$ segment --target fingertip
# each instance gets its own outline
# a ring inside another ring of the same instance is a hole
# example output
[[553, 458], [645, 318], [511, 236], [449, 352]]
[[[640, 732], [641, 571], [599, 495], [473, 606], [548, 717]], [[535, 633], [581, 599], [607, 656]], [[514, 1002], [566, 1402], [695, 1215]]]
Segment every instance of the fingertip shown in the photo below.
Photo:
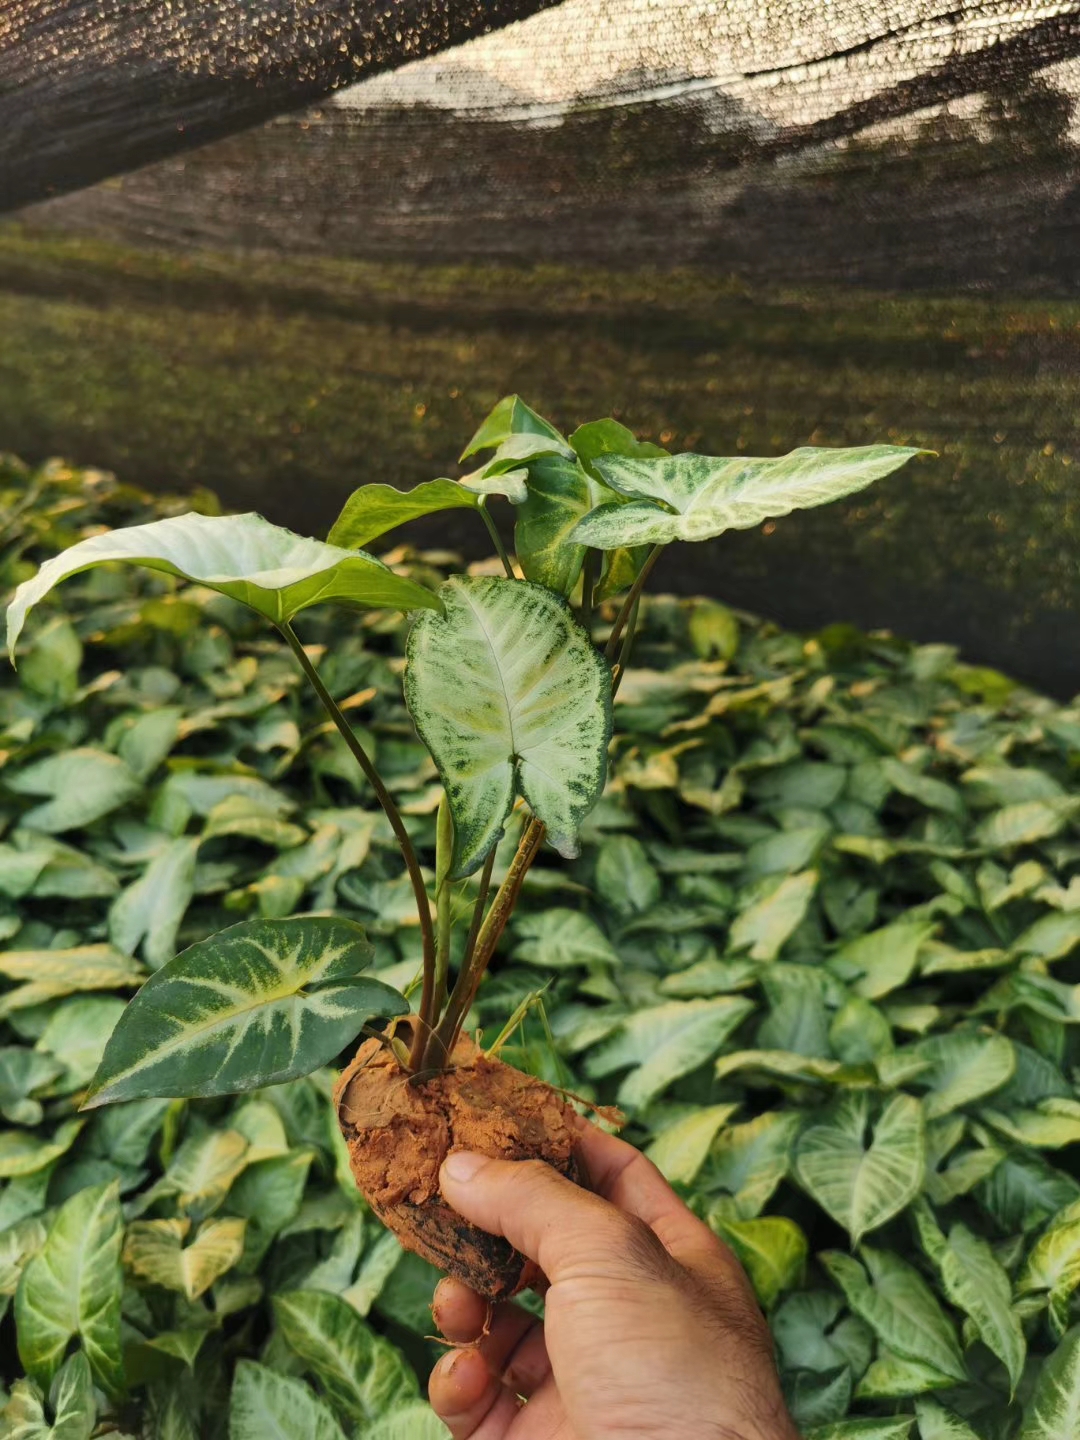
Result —
[[456, 1419], [470, 1415], [481, 1406], [490, 1390], [494, 1391], [496, 1384], [488, 1369], [485, 1359], [476, 1348], [464, 1348], [451, 1351], [442, 1357], [432, 1371], [429, 1382], [429, 1400], [433, 1408], [443, 1421], [449, 1425]]
[[450, 1341], [456, 1343], [471, 1343], [480, 1338], [489, 1322], [490, 1316], [490, 1303], [464, 1283], [452, 1277], [445, 1277], [437, 1285], [433, 1299], [432, 1312], [434, 1321], [441, 1334]]

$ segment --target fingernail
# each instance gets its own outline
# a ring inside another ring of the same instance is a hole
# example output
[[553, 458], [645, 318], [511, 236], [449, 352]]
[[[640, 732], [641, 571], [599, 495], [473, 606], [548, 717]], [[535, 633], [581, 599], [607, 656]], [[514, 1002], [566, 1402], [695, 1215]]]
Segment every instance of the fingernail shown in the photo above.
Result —
[[475, 1153], [464, 1151], [455, 1151], [448, 1155], [443, 1163], [442, 1172], [446, 1178], [459, 1183], [469, 1182], [486, 1163], [486, 1157]]

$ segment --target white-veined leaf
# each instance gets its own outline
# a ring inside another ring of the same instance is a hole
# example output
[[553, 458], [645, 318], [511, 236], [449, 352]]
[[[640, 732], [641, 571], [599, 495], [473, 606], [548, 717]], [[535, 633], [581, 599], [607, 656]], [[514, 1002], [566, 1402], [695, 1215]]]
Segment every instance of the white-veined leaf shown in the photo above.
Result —
[[7, 1440], [89, 1440], [95, 1428], [97, 1413], [89, 1364], [85, 1352], [79, 1351], [64, 1363], [50, 1387], [49, 1406], [54, 1418], [51, 1423], [47, 1420], [41, 1389], [30, 1379], [16, 1381], [7, 1405], [0, 1412], [0, 1434]]
[[229, 1403], [229, 1440], [313, 1440], [344, 1440], [344, 1435], [330, 1411], [304, 1381], [274, 1371], [250, 1360], [241, 1360], [236, 1368]]
[[981, 1440], [975, 1431], [964, 1421], [933, 1400], [921, 1397], [916, 1399], [915, 1406], [921, 1440]]
[[197, 852], [200, 841], [194, 837], [181, 837], [170, 842], [151, 861], [141, 876], [114, 901], [109, 913], [109, 939], [120, 949], [132, 955], [142, 943], [144, 959], [151, 968], [157, 969], [176, 954], [176, 936], [194, 891]]
[[689, 1114], [660, 1130], [646, 1150], [648, 1157], [671, 1183], [691, 1184], [700, 1170], [719, 1131], [738, 1107], [733, 1104], [698, 1107]]
[[359, 976], [374, 953], [362, 930], [352, 922], [320, 917], [243, 922], [187, 949], [154, 974], [134, 997], [109, 1041], [86, 1103], [90, 1106], [147, 1096], [206, 1096], [250, 1089], [307, 1074], [332, 1060], [371, 1016], [403, 1014], [408, 1006], [401, 996], [380, 982]]
[[828, 959], [829, 969], [841, 979], [849, 983], [856, 994], [865, 999], [876, 1000], [905, 984], [914, 970], [920, 948], [933, 934], [934, 925], [908, 921], [901, 921], [860, 936], [843, 946]]
[[913, 1419], [902, 1418], [876, 1419], [864, 1418], [848, 1419], [817, 1427], [807, 1432], [806, 1440], [909, 1440]]
[[857, 1399], [903, 1399], [929, 1391], [950, 1388], [956, 1383], [954, 1378], [944, 1374], [938, 1369], [921, 1361], [912, 1360], [898, 1356], [886, 1349], [881, 1349], [856, 1388], [855, 1394]]
[[142, 785], [118, 756], [89, 747], [71, 748], [40, 760], [6, 778], [6, 785], [17, 793], [50, 797], [21, 817], [26, 828], [47, 833], [58, 833], [88, 825], [131, 800], [142, 791]]
[[854, 1094], [839, 1100], [828, 1121], [810, 1125], [801, 1136], [796, 1150], [795, 1173], [801, 1185], [836, 1221], [848, 1229], [854, 1242], [901, 1211], [922, 1187], [925, 1168], [925, 1128], [922, 1106], [915, 1098], [900, 1094], [887, 1103], [866, 1144], [871, 1111], [865, 1094]]
[[454, 578], [440, 589], [445, 614], [420, 616], [408, 639], [405, 697], [417, 729], [429, 748], [445, 785], [454, 824], [453, 877], [466, 876], [478, 867], [501, 834], [516, 792], [523, 796], [561, 854], [575, 854], [577, 829], [602, 793], [612, 720], [610, 668], [565, 606], [547, 590], [531, 583], [487, 578]]
[[818, 1258], [841, 1289], [851, 1309], [869, 1325], [883, 1346], [906, 1359], [922, 1363], [959, 1381], [967, 1377], [963, 1359], [953, 1326], [927, 1283], [916, 1269], [891, 1252], [866, 1247], [861, 1254], [870, 1276], [856, 1259], [841, 1252], [825, 1252]]
[[397, 1409], [364, 1432], [364, 1440], [450, 1440], [450, 1432], [428, 1405], [414, 1404]]
[[275, 1319], [286, 1341], [321, 1384], [337, 1413], [364, 1426], [386, 1415], [398, 1407], [417, 1398], [416, 1377], [399, 1351], [367, 1326], [354, 1309], [343, 1300], [326, 1292], [297, 1290], [274, 1297]]
[[371, 540], [413, 519], [452, 508], [477, 509], [477, 497], [454, 480], [442, 478], [422, 483], [405, 492], [386, 484], [373, 484], [362, 486], [350, 495], [327, 537], [327, 544], [352, 550], [364, 546]]
[[797, 1112], [768, 1111], [743, 1124], [727, 1128], [712, 1148], [706, 1172], [706, 1189], [710, 1194], [722, 1189], [733, 1197], [738, 1218], [751, 1218], [759, 1214], [789, 1170], [794, 1141], [802, 1122]]
[[777, 458], [709, 457], [690, 453], [653, 459], [603, 455], [592, 462], [607, 486], [634, 501], [628, 505], [603, 505], [579, 522], [571, 536], [580, 543], [602, 549], [634, 545], [703, 540], [733, 529], [746, 529], [798, 509], [821, 505], [855, 492], [892, 472], [921, 451], [915, 448], [879, 445], [844, 449], [803, 447]]
[[0, 1178], [10, 1178], [36, 1174], [69, 1150], [86, 1122], [78, 1119], [68, 1119], [61, 1124], [52, 1135], [42, 1136], [33, 1131], [11, 1128], [0, 1130]]
[[914, 1084], [930, 1088], [923, 1100], [924, 1112], [928, 1120], [936, 1119], [1000, 1088], [1011, 1078], [1015, 1068], [1015, 1054], [1011, 1042], [1004, 1036], [990, 1031], [958, 1030], [949, 1033], [931, 1036], [912, 1047], [911, 1058], [926, 1061], [929, 1066], [915, 1077]]
[[733, 951], [748, 950], [751, 960], [773, 961], [803, 919], [818, 884], [818, 871], [809, 870], [802, 873], [786, 877], [764, 898], [752, 904], [736, 917], [729, 934], [729, 948]]
[[1042, 1364], [1031, 1399], [1025, 1408], [1023, 1422], [1017, 1440], [1075, 1440], [1080, 1433], [1080, 1325], [1068, 1332], [1055, 1350]]
[[780, 1354], [782, 1371], [805, 1370], [823, 1372], [845, 1365], [857, 1379], [866, 1370], [874, 1351], [874, 1336], [869, 1326], [858, 1315], [841, 1315], [844, 1308], [842, 1298], [830, 1290], [803, 1290], [786, 1298], [771, 1318], [770, 1326]]
[[243, 1252], [246, 1221], [240, 1218], [225, 1217], [206, 1221], [192, 1239], [185, 1244], [191, 1222], [182, 1218], [132, 1222], [128, 1229], [123, 1250], [123, 1262], [139, 1277], [152, 1283], [183, 1294], [190, 1301], [194, 1301], [238, 1262]]
[[251, 607], [275, 623], [287, 621], [311, 605], [331, 601], [355, 606], [401, 610], [440, 607], [435, 595], [418, 584], [398, 576], [371, 555], [326, 544], [273, 525], [255, 513], [210, 517], [192, 513], [89, 537], [44, 563], [34, 577], [20, 584], [7, 611], [7, 644], [11, 658], [28, 613], [57, 583], [85, 569], [107, 562], [129, 562], [194, 581]]
[[123, 1381], [120, 1341], [120, 1305], [122, 1282], [120, 1254], [124, 1228], [116, 1182], [80, 1190], [59, 1209], [53, 1220], [44, 1246], [23, 1271], [16, 1294], [15, 1309], [19, 1354], [26, 1372], [41, 1385], [48, 1385], [59, 1369], [71, 1339], [79, 1337], [97, 1383], [110, 1394], [121, 1389]]
[[591, 1076], [602, 1076], [630, 1066], [635, 1067], [618, 1089], [618, 1104], [635, 1109], [645, 1105], [673, 1081], [709, 1060], [753, 1008], [753, 1002], [739, 996], [672, 1002], [638, 1011], [625, 1020], [618, 1031], [594, 1049], [586, 1061], [586, 1072]]
[[561, 969], [576, 966], [612, 965], [617, 963], [618, 957], [610, 942], [594, 921], [582, 912], [563, 907], [553, 907], [522, 917], [516, 924], [514, 958], [519, 962], [545, 968]]

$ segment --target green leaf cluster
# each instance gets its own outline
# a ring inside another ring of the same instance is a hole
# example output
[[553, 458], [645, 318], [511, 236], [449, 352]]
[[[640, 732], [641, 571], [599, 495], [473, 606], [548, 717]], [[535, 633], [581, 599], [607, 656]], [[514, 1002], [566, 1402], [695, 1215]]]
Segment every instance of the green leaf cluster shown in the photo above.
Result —
[[[618, 693], [608, 791], [582, 825], [577, 858], [536, 864], [472, 1017], [493, 1036], [516, 1005], [543, 988], [548, 1032], [534, 1005], [505, 1057], [628, 1114], [628, 1136], [647, 1150], [745, 1264], [770, 1318], [789, 1401], [806, 1435], [1044, 1440], [1075, 1435], [1080, 1411], [1080, 1217], [1078, 1051], [1080, 1012], [1080, 817], [1075, 799], [1080, 710], [1033, 695], [937, 646], [916, 647], [838, 627], [798, 638], [718, 605], [658, 599], [645, 605], [639, 647]], [[328, 1098], [332, 1069], [235, 1098], [139, 1099], [79, 1112], [125, 1002], [140, 983], [165, 984], [176, 956], [225, 928], [320, 912], [365, 929], [373, 948], [362, 977], [407, 988], [419, 968], [419, 934], [407, 876], [370, 790], [256, 616], [201, 581], [94, 571], [74, 578], [27, 637], [19, 675], [0, 684], [0, 1303], [18, 1350], [2, 1360], [3, 1425], [17, 1435], [361, 1436], [440, 1434], [422, 1399], [432, 1271], [401, 1251], [364, 1210], [346, 1169]], [[419, 848], [432, 849], [441, 784], [400, 695], [405, 622], [381, 612], [342, 624], [313, 611], [308, 625], [327, 683], [374, 753]], [[101, 524], [150, 523], [167, 510], [109, 482], [53, 471], [0, 558], [6, 585]], [[400, 550], [394, 572], [434, 593], [444, 577], [422, 556]], [[466, 914], [477, 882], [457, 882], [450, 902]], [[495, 872], [507, 864], [519, 821], [511, 814]]]

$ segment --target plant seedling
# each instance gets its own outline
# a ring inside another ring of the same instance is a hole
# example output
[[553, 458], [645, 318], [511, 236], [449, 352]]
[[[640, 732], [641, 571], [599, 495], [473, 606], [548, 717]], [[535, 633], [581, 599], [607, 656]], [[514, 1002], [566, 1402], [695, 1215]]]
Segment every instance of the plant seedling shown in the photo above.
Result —
[[[615, 692], [629, 662], [643, 589], [661, 551], [675, 540], [703, 540], [858, 491], [921, 453], [909, 447], [803, 448], [777, 459], [669, 454], [606, 418], [564, 435], [514, 395], [496, 405], [461, 457], [493, 453], [461, 480], [437, 479], [404, 494], [384, 485], [363, 486], [349, 498], [326, 543], [292, 534], [253, 514], [209, 518], [194, 513], [91, 537], [50, 560], [16, 591], [6, 616], [12, 660], [28, 612], [62, 579], [99, 564], [127, 561], [174, 575], [247, 604], [279, 630], [370, 785], [396, 836], [417, 907], [423, 955], [419, 1002], [413, 1014], [401, 994], [364, 973], [373, 951], [359, 925], [328, 914], [237, 924], [176, 954], [147, 980], [117, 1023], [91, 1085], [85, 1106], [152, 1096], [193, 1098], [234, 1093], [298, 1077], [332, 1061], [377, 1017], [391, 1022], [386, 1034], [365, 1039], [337, 1087], [338, 1114], [358, 1184], [375, 1210], [405, 1243], [491, 1297], [513, 1292], [535, 1276], [506, 1242], [466, 1227], [438, 1198], [438, 1165], [455, 1144], [520, 1159], [535, 1154], [576, 1177], [572, 1117], [560, 1092], [480, 1051], [462, 1030], [535, 856], [546, 841], [564, 856], [574, 855], [580, 826], [603, 792]], [[374, 763], [320, 676], [292, 624], [305, 608], [324, 603], [415, 612], [404, 675], [405, 703], [442, 779], [431, 894], [411, 833]], [[477, 510], [498, 550], [506, 577], [453, 576], [435, 593], [358, 548], [408, 520], [453, 507]], [[453, 887], [477, 876], [457, 973], [451, 976]], [[515, 804], [524, 810], [520, 840], [505, 873], [495, 876], [496, 848]], [[487, 512], [494, 496], [515, 506], [515, 566]], [[613, 615], [602, 650], [593, 643], [601, 604]]]

